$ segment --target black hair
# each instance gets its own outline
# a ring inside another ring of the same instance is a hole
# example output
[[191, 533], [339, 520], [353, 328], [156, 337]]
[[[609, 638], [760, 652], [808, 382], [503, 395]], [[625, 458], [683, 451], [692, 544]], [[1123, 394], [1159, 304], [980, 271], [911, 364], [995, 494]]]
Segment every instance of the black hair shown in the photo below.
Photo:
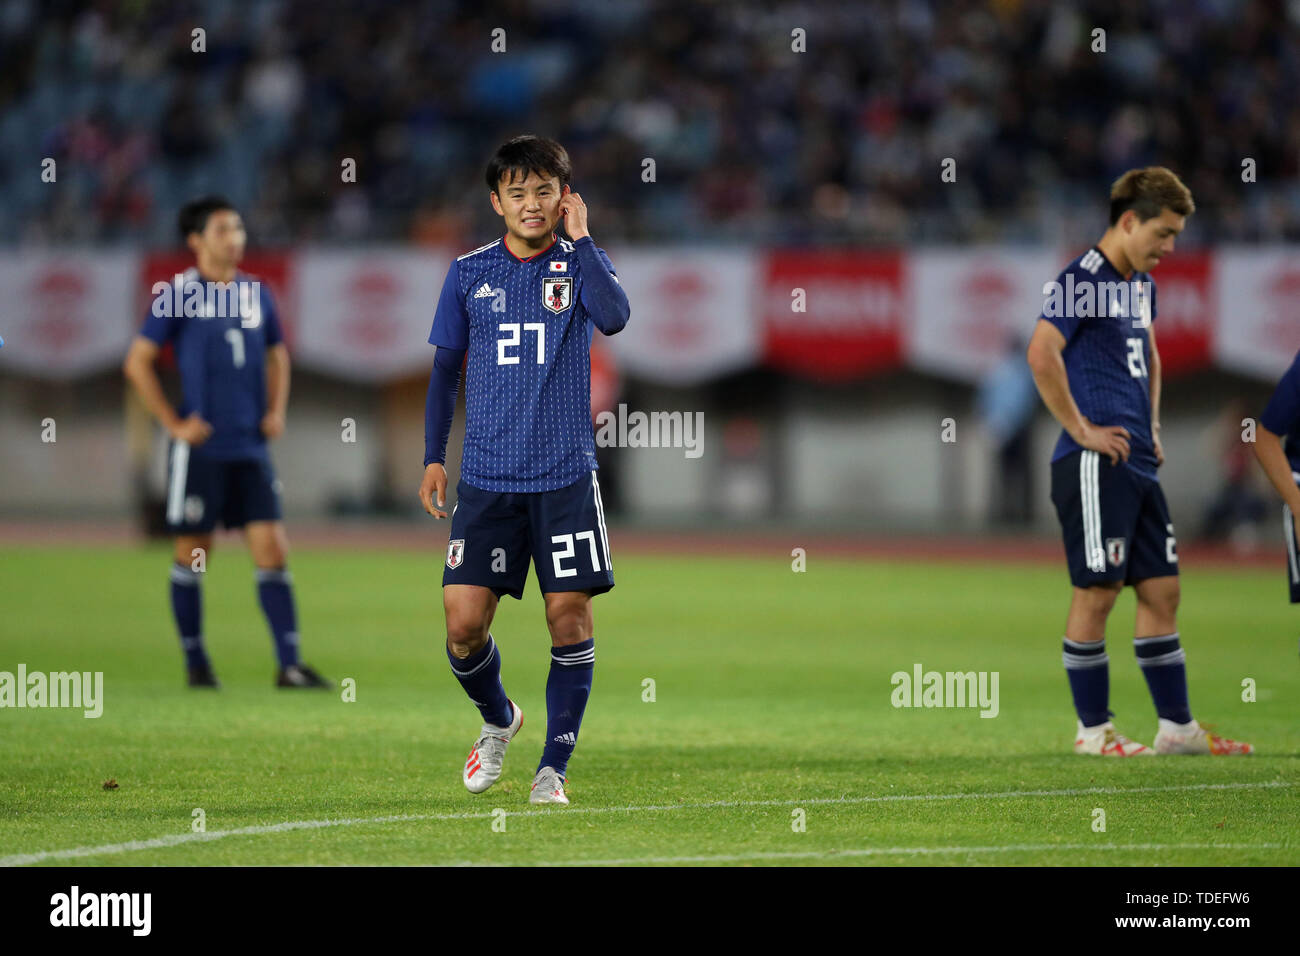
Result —
[[178, 229], [182, 243], [186, 242], [190, 233], [201, 233], [205, 230], [209, 217], [215, 212], [226, 210], [236, 211], [234, 205], [223, 197], [211, 195], [191, 201], [183, 206], [178, 216]]
[[557, 141], [532, 135], [523, 135], [513, 138], [499, 147], [487, 165], [485, 178], [490, 190], [497, 193], [502, 178], [508, 174], [508, 182], [514, 182], [517, 172], [523, 180], [533, 171], [543, 178], [558, 177], [561, 188], [570, 183], [572, 168], [567, 151]]

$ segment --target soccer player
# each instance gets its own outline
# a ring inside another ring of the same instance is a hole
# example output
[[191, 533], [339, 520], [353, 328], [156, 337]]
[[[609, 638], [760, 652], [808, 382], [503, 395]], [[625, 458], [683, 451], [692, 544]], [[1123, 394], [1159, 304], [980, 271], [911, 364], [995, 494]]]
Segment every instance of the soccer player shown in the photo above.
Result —
[[1149, 272], [1172, 248], [1194, 206], [1190, 191], [1164, 166], [1126, 171], [1111, 187], [1109, 226], [1098, 243], [1070, 264], [1044, 291], [1050, 293], [1030, 343], [1027, 356], [1041, 397], [1063, 428], [1051, 464], [1051, 494], [1061, 524], [1073, 591], [1064, 638], [1064, 662], [1078, 717], [1075, 753], [1121, 757], [1154, 755], [1152, 750], [1121, 735], [1110, 721], [1108, 661], [1104, 625], [1122, 586], [1132, 584], [1137, 596], [1135, 651], [1159, 716], [1153, 751], [1161, 754], [1249, 754], [1254, 747], [1211, 734], [1190, 715], [1184, 658], [1175, 618], [1180, 596], [1175, 535], [1156, 469], [1165, 461], [1160, 440], [1160, 361], [1155, 340], [1156, 294]]
[[1280, 381], [1259, 419], [1254, 450], [1258, 461], [1283, 500], [1283, 528], [1287, 557], [1287, 577], [1291, 604], [1300, 603], [1300, 562], [1295, 517], [1300, 511], [1300, 394], [1300, 353]]
[[[545, 744], [528, 799], [535, 804], [568, 804], [563, 785], [591, 688], [594, 663], [592, 597], [615, 586], [598, 479], [590, 404], [590, 344], [595, 328], [608, 336], [624, 328], [631, 309], [609, 259], [589, 235], [586, 204], [570, 189], [571, 165], [566, 150], [553, 140], [523, 135], [502, 145], [487, 164], [486, 179], [491, 206], [504, 219], [505, 236], [461, 256], [450, 265], [428, 339], [436, 347], [427, 400], [425, 471], [419, 494], [427, 513], [445, 519], [445, 454], [463, 362], [467, 353], [465, 439], [442, 581], [448, 656], [453, 673], [482, 715], [483, 725], [461, 775], [471, 793], [483, 792], [500, 778], [506, 747], [522, 726], [523, 712], [505, 693], [500, 677], [501, 655], [489, 629], [501, 594], [521, 599], [531, 557], [543, 596], [551, 646]], [[561, 221], [571, 240], [556, 238]]]
[[[289, 358], [269, 288], [237, 269], [247, 241], [242, 219], [230, 202], [210, 196], [185, 205], [179, 217], [180, 236], [197, 261], [175, 284], [185, 308], [161, 308], [157, 298], [124, 361], [124, 374], [171, 437], [166, 520], [175, 537], [174, 562], [170, 572], [171, 603], [186, 662], [190, 687], [219, 687], [203, 642], [200, 581], [218, 518], [229, 528], [243, 527], [256, 570], [257, 593], [272, 635], [279, 666], [275, 685], [286, 688], [328, 688], [332, 685], [299, 659], [299, 636], [278, 489], [266, 445], [283, 432], [289, 389]], [[153, 365], [161, 346], [172, 342], [181, 376], [182, 403], [178, 412], [166, 398]]]

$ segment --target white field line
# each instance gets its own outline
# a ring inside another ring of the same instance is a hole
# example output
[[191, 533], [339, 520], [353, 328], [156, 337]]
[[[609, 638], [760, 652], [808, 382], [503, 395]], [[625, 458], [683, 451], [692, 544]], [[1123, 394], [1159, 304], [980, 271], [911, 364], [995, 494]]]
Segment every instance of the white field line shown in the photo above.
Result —
[[[1220, 791], [1286, 788], [1294, 785], [1284, 781], [1208, 783], [1127, 788], [1117, 787], [1096, 787], [1049, 790], [1025, 790], [981, 793], [913, 794], [749, 801], [722, 801], [617, 807], [576, 807], [510, 811], [507, 816], [519, 817], [559, 813], [567, 816], [576, 815], [770, 807], [780, 806], [853, 805], [877, 803], [1015, 799], [1022, 798], [1136, 794], [1163, 792]], [[112, 844], [44, 851], [0, 857], [0, 866], [20, 866], [56, 859], [68, 859], [125, 853], [240, 836], [251, 836], [291, 831], [371, 824], [492, 818], [492, 811], [430, 814], [406, 814], [371, 817], [292, 821], [205, 832], [187, 832]]]
[[[1094, 844], [1032, 844], [989, 846], [905, 847], [821, 850], [817, 851], [778, 851], [731, 854], [660, 857], [637, 857], [610, 859], [551, 861], [534, 865], [557, 866], [602, 866], [736, 862], [770, 860], [827, 859], [870, 857], [948, 855], [1016, 852], [1129, 850], [1134, 851], [1199, 850], [1266, 850], [1285, 849], [1284, 844], [1224, 844], [1202, 843], [1162, 844]], [[470, 861], [450, 864], [465, 867], [531, 865], [510, 863], [483, 863]]]

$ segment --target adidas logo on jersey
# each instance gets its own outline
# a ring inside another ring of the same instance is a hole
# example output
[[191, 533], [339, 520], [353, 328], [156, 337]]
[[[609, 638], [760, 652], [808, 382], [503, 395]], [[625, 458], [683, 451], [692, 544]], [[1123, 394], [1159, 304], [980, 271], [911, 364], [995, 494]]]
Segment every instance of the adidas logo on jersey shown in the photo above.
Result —
[[491, 297], [494, 293], [490, 286], [486, 281], [475, 293], [473, 297], [477, 299], [478, 298]]
[[553, 737], [553, 741], [572, 746], [576, 746], [576, 736], [572, 731]]

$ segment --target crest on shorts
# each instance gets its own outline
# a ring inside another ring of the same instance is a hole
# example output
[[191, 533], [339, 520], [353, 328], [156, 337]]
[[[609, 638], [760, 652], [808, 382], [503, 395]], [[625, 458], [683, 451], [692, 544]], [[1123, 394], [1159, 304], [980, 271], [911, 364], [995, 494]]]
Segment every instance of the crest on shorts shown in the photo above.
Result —
[[543, 281], [543, 305], [550, 311], [557, 314], [569, 308], [571, 304], [572, 292], [572, 277], [555, 277], [547, 276]]
[[1109, 564], [1113, 567], [1119, 567], [1125, 562], [1126, 538], [1110, 538], [1106, 539], [1106, 553]]
[[198, 495], [190, 495], [185, 498], [184, 505], [184, 515], [186, 523], [197, 523], [202, 520], [204, 511], [204, 499]]
[[463, 555], [465, 542], [464, 539], [453, 539], [449, 541], [446, 563], [449, 568], [453, 570], [460, 566], [463, 560]]

